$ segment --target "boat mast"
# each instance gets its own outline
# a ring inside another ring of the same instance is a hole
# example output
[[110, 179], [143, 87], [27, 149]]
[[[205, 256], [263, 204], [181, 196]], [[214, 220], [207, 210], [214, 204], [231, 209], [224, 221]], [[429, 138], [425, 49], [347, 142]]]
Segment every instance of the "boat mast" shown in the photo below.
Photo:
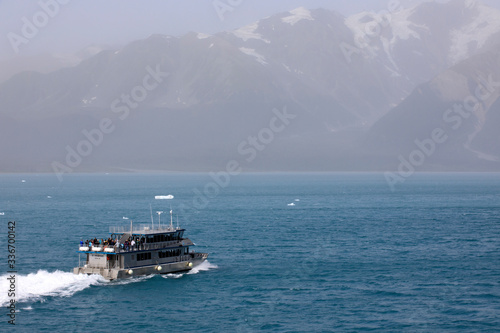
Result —
[[170, 206], [170, 214], [171, 218], [170, 229], [173, 230], [173, 218], [172, 216], [173, 212]]
[[157, 211], [157, 213], [159, 217], [159, 230], [161, 227], [161, 213], [162, 215], [163, 211]]
[[152, 207], [150, 203], [150, 212], [151, 216], [152, 230], [154, 229], [153, 217], [152, 212]]

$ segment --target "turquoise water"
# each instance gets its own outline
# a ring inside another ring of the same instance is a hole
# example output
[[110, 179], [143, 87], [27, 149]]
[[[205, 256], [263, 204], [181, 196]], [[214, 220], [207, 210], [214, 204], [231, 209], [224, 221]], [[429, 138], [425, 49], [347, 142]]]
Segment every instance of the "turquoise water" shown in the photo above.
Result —
[[[3, 228], [0, 232], [1, 304], [7, 303], [7, 221], [16, 220], [17, 298], [16, 329], [22, 331], [107, 332], [111, 331], [230, 332], [303, 332], [374, 331], [413, 332], [446, 331], [450, 332], [497, 331], [500, 327], [500, 174], [419, 174], [411, 177], [392, 192], [381, 174], [251, 174], [232, 177], [226, 187], [215, 186], [211, 178], [204, 174], [136, 174], [132, 175], [66, 175], [62, 183], [53, 175], [0, 175], [0, 218]], [[96, 276], [75, 276], [69, 272], [78, 262], [77, 248], [80, 238], [105, 237], [110, 226], [129, 225], [124, 216], [138, 223], [150, 223], [150, 202], [155, 210], [169, 211], [171, 205], [187, 235], [197, 244], [197, 250], [210, 253], [208, 261], [190, 274], [145, 277], [125, 281], [107, 282]], [[154, 200], [154, 195], [174, 194], [174, 201]], [[0, 330], [10, 329], [5, 307]]]

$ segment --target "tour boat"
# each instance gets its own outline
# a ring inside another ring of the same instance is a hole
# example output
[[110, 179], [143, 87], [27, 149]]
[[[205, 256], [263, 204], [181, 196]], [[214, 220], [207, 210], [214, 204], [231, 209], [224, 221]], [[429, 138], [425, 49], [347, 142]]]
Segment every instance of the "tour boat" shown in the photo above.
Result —
[[81, 240], [79, 248], [79, 266], [74, 268], [74, 274], [100, 274], [106, 279], [111, 280], [143, 275], [176, 273], [188, 271], [200, 264], [207, 259], [208, 254], [189, 250], [196, 245], [189, 239], [184, 237], [185, 230], [178, 226], [174, 228], [172, 221], [172, 210], [170, 210], [170, 225], [161, 226], [160, 219], [161, 212], [157, 212], [159, 216], [158, 224], [154, 225], [152, 218], [151, 224], [135, 226], [131, 220], [130, 227], [110, 227], [110, 237], [106, 240], [99, 240], [95, 239], [88, 241]]

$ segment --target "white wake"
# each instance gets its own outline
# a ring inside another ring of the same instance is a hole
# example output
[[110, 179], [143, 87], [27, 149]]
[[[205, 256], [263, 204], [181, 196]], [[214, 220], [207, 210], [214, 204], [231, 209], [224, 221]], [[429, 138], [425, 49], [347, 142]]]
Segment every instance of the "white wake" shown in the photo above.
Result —
[[[186, 274], [196, 274], [200, 272], [201, 271], [207, 271], [211, 269], [215, 269], [219, 267], [218, 266], [210, 263], [211, 262], [205, 261], [200, 264], [192, 268], [189, 272], [185, 273]], [[183, 273], [171, 273], [167, 274], [161, 275], [163, 278], [167, 278], [175, 279], [180, 278], [185, 274]]]
[[211, 269], [217, 269], [218, 267], [219, 266], [209, 263], [211, 262], [205, 261], [200, 264], [192, 268], [187, 274], [196, 274], [200, 272], [201, 271], [207, 271]]
[[0, 294], [0, 306], [4, 306], [13, 298], [18, 302], [33, 301], [39, 301], [50, 296], [68, 297], [93, 285], [98, 285], [106, 282], [106, 280], [100, 276], [96, 275], [76, 275], [72, 273], [60, 271], [50, 272], [43, 270], [39, 270], [38, 272], [25, 275], [16, 274], [15, 279], [15, 297], [10, 297], [7, 291], [11, 288], [10, 281], [7, 279], [12, 275], [8, 274], [0, 276], [0, 290], [5, 291]]
[[[15, 297], [10, 297], [8, 291], [11, 287], [8, 278], [12, 275], [6, 274], [0, 276], [0, 306], [4, 306], [8, 304], [12, 298], [17, 302], [32, 302], [43, 301], [47, 297], [70, 297], [76, 293], [92, 286], [112, 284], [124, 284], [135, 283], [150, 279], [156, 275], [141, 276], [110, 282], [99, 275], [88, 275], [82, 274], [76, 275], [70, 272], [57, 271], [51, 272], [44, 270], [39, 270], [38, 272], [25, 275], [15, 274]], [[202, 271], [218, 268], [218, 266], [205, 261], [191, 270], [186, 274], [196, 274]], [[184, 274], [167, 274], [161, 276], [167, 278], [180, 278]]]

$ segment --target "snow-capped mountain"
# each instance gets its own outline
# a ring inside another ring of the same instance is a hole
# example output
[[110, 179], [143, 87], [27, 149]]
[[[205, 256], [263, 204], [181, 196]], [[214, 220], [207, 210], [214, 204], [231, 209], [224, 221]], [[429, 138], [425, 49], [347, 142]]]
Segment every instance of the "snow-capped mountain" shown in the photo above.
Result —
[[445, 3], [433, 2], [425, 2], [413, 8], [400, 8], [391, 13], [383, 15], [371, 13], [361, 13], [347, 18], [346, 23], [353, 32], [356, 45], [362, 50], [365, 57], [371, 59], [377, 59], [386, 65], [388, 70], [398, 77], [407, 77], [411, 86], [430, 79], [438, 72], [444, 70], [473, 55], [487, 49], [500, 41], [500, 11], [486, 6], [478, 1], [456, 0]]
[[[495, 49], [469, 58], [441, 73], [429, 81], [416, 88], [410, 96], [376, 123], [369, 131], [366, 146], [371, 153], [376, 152], [381, 156], [386, 156], [388, 162], [392, 161], [393, 170], [399, 165], [399, 156], [410, 160], [411, 154], [425, 156], [427, 169], [445, 169], [452, 166], [453, 170], [482, 169], [495, 170], [500, 161], [500, 134], [498, 130], [500, 111], [500, 44]], [[433, 139], [434, 133], [441, 133], [438, 140]], [[420, 161], [417, 162], [415, 167], [420, 167]], [[421, 144], [426, 141], [426, 146]]]
[[[407, 98], [417, 87], [472, 56], [494, 50], [500, 41], [500, 12], [476, 1], [454, 0], [446, 3], [425, 2], [411, 8], [394, 8], [385, 13], [359, 13], [348, 18], [329, 10], [299, 8], [266, 18], [235, 30], [211, 35], [195, 32], [179, 37], [155, 35], [114, 50], [104, 50], [73, 67], [47, 73], [23, 72], [0, 85], [0, 153], [6, 157], [22, 150], [23, 160], [2, 159], [3, 170], [48, 170], [52, 160], [63, 160], [67, 146], [79, 143], [82, 130], [93, 126], [105, 117], [114, 120], [118, 129], [80, 165], [84, 169], [100, 169], [105, 167], [131, 165], [137, 168], [182, 169], [195, 165], [194, 170], [218, 167], [233, 154], [238, 143], [268, 124], [272, 109], [286, 107], [299, 119], [264, 151], [260, 160], [252, 164], [252, 169], [327, 169], [349, 169], [349, 161], [363, 159], [355, 153], [363, 132]], [[128, 107], [128, 113], [119, 112], [119, 107]], [[7, 138], [20, 137], [15, 143]], [[153, 83], [154, 89], [143, 88]], [[130, 103], [132, 94], [137, 98]]]

